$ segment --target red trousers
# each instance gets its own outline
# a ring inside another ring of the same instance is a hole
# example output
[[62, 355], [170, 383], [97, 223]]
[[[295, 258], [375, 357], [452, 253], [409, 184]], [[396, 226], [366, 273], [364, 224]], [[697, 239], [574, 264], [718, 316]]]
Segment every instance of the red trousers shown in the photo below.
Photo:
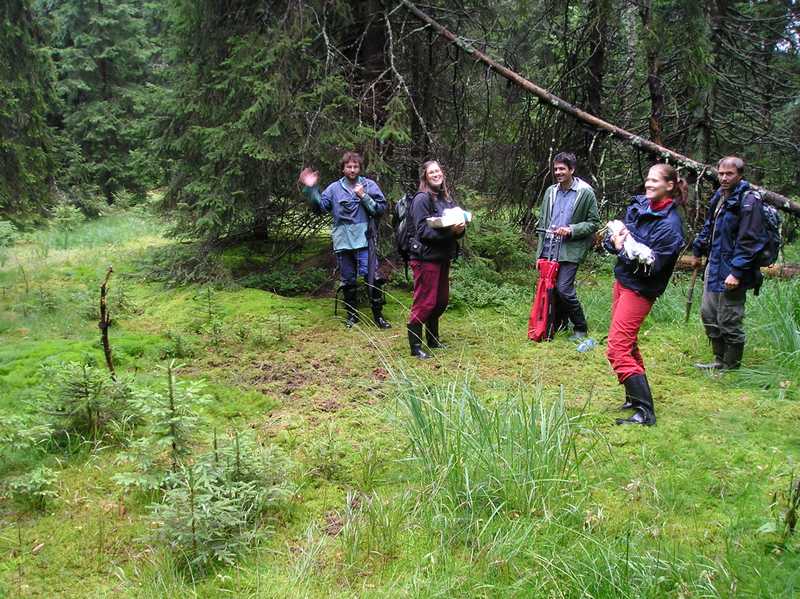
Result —
[[652, 307], [654, 301], [644, 297], [627, 288], [615, 281], [613, 288], [611, 320], [607, 342], [606, 356], [618, 378], [619, 382], [623, 383], [627, 378], [639, 374], [644, 374], [645, 370], [644, 363], [638, 347], [638, 334], [641, 326]]
[[423, 324], [430, 319], [439, 317], [446, 309], [449, 299], [449, 271], [450, 265], [449, 261], [443, 262], [434, 262], [413, 260], [409, 262], [413, 272], [413, 300], [408, 324]]

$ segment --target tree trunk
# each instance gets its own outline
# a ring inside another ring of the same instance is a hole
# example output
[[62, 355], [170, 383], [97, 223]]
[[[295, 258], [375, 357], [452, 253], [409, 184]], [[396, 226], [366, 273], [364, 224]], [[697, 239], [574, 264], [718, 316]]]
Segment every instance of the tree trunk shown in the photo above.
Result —
[[643, 30], [643, 37], [647, 70], [647, 82], [650, 98], [651, 108], [649, 122], [649, 137], [656, 144], [663, 145], [663, 136], [662, 123], [664, 111], [664, 87], [661, 78], [661, 70], [663, 63], [659, 54], [659, 38], [653, 29], [652, 18], [652, 0], [646, 0], [640, 5], [639, 9]]
[[[599, 117], [603, 115], [603, 78], [604, 74], [608, 25], [607, 24], [610, 14], [610, 0], [590, 0], [588, 16], [589, 24], [589, 31], [588, 40], [590, 52], [587, 62], [587, 75], [585, 92], [587, 109], [591, 113]], [[588, 162], [587, 167], [592, 174], [596, 172], [598, 150], [595, 146], [596, 136], [587, 131], [584, 136], [584, 140]]]

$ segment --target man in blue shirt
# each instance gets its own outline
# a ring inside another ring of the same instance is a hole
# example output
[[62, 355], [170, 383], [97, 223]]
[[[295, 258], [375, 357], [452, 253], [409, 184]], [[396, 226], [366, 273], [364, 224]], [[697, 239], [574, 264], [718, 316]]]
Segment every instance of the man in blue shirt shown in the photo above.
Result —
[[555, 329], [563, 328], [570, 320], [573, 325], [572, 340], [579, 340], [587, 336], [588, 325], [575, 288], [575, 280], [578, 267], [585, 257], [591, 245], [593, 237], [599, 226], [599, 216], [596, 198], [593, 190], [589, 184], [575, 176], [577, 160], [573, 153], [561, 152], [554, 157], [552, 167], [556, 183], [546, 190], [543, 198], [539, 223], [540, 228], [550, 234], [540, 233], [537, 258], [553, 259], [559, 263], [556, 285], [556, 312]]
[[348, 316], [345, 325], [350, 328], [359, 321], [357, 306], [357, 279], [359, 275], [368, 282], [370, 300], [375, 324], [383, 330], [392, 327], [383, 317], [382, 308], [385, 301], [382, 289], [384, 281], [377, 276], [377, 220], [386, 211], [386, 199], [376, 182], [361, 175], [364, 163], [362, 155], [349, 151], [343, 154], [340, 164], [343, 177], [332, 183], [320, 194], [318, 186], [319, 173], [307, 168], [300, 173], [300, 182], [304, 187], [303, 191], [315, 211], [319, 213], [328, 212], [333, 216], [332, 238], [343, 287], [344, 300]]

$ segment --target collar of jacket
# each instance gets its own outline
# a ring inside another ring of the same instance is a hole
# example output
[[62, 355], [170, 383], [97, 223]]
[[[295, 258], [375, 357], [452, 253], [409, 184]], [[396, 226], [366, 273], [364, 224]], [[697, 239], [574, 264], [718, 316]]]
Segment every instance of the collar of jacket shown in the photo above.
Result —
[[[353, 193], [353, 189], [347, 185], [347, 178], [343, 176], [339, 181], [339, 182], [343, 189], [350, 193]], [[365, 181], [364, 177], [359, 175], [357, 180], [357, 184], [364, 186]]]
[[652, 211], [649, 201], [645, 195], [635, 196], [636, 207], [638, 214], [645, 214], [661, 218], [665, 217], [670, 211], [674, 209], [675, 204], [674, 201], [670, 202], [666, 207], [659, 211]]
[[[744, 179], [742, 179], [730, 195], [726, 199], [726, 204], [731, 205], [737, 204], [740, 200], [744, 193], [750, 189], [750, 185], [748, 181]], [[712, 200], [715, 204], [722, 195], [722, 189], [720, 186], [712, 197]]]

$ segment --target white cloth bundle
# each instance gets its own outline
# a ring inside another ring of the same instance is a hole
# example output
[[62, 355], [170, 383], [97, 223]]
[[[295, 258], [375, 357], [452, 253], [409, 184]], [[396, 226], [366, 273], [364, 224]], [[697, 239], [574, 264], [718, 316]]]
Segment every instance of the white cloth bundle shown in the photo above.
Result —
[[[655, 262], [655, 257], [651, 249], [646, 245], [637, 241], [629, 234], [623, 243], [623, 247], [620, 251], [629, 259], [638, 262], [646, 266], [650, 266]], [[612, 220], [607, 223], [607, 228], [610, 234], [617, 235], [624, 228], [624, 224], [618, 220]]]
[[433, 217], [429, 217], [426, 219], [429, 225], [433, 228], [443, 228], [459, 224], [469, 223], [472, 219], [472, 214], [458, 207], [444, 209], [442, 216]]

